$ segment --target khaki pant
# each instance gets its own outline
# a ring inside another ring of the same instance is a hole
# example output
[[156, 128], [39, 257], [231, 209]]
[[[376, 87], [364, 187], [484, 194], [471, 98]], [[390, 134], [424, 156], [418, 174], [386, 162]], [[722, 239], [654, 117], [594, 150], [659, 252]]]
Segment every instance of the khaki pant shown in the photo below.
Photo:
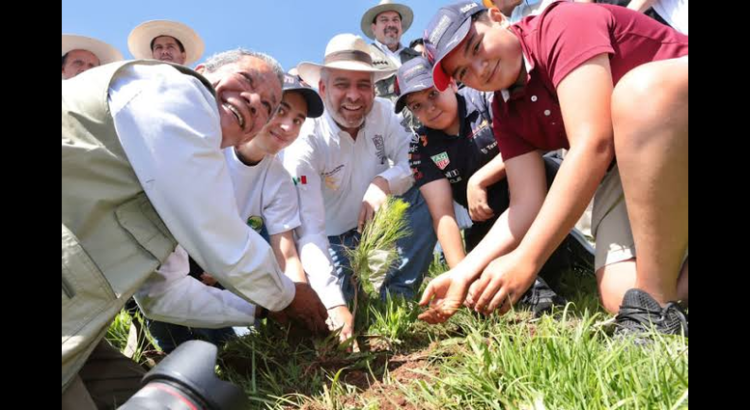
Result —
[[[619, 173], [619, 169], [616, 165], [606, 175], [595, 194], [591, 225], [591, 231], [595, 239], [596, 246], [595, 263], [595, 271], [607, 265], [625, 261], [636, 256], [634, 240], [628, 216], [623, 189]], [[687, 249], [683, 261], [688, 257]]]
[[62, 394], [62, 410], [90, 410], [115, 409], [120, 406], [139, 390], [141, 386], [141, 380], [145, 373], [143, 368], [111, 346], [106, 340], [102, 339], [90, 356], [79, 373], [68, 387]]

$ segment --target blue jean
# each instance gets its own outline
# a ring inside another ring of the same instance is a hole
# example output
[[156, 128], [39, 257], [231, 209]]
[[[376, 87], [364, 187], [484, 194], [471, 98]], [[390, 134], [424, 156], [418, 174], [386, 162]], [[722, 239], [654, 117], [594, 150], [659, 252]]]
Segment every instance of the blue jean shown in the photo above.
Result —
[[[437, 241], [428, 207], [418, 188], [414, 186], [399, 198], [409, 203], [406, 216], [411, 233], [407, 236], [398, 240], [397, 245], [398, 258], [393, 267], [389, 269], [380, 291], [381, 298], [385, 299], [386, 294], [399, 295], [408, 299], [414, 298], [433, 259], [433, 250]], [[328, 237], [330, 245], [329, 251], [334, 265], [334, 270], [346, 301], [351, 302], [354, 295], [354, 290], [351, 280], [352, 269], [344, 249], [356, 247], [360, 239], [360, 235], [355, 228], [340, 235]]]
[[200, 339], [210, 342], [220, 347], [227, 341], [236, 336], [233, 328], [229, 327], [215, 329], [201, 328], [192, 328], [180, 325], [169, 323], [149, 320], [148, 323], [150, 333], [162, 350], [166, 353], [170, 353], [179, 345], [189, 340]]

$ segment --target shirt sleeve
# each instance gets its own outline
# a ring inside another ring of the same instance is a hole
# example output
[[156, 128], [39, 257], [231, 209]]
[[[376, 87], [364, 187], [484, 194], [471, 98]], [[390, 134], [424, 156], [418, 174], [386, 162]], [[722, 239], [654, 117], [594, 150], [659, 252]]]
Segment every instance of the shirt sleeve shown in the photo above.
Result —
[[300, 226], [296, 230], [298, 251], [303, 268], [307, 275], [311, 286], [316, 292], [327, 309], [345, 304], [342, 292], [333, 273], [333, 265], [329, 252], [329, 243], [325, 229], [325, 213], [320, 174], [323, 168], [319, 156], [315, 156], [314, 135], [315, 121], [309, 119], [304, 125], [297, 140], [285, 150], [283, 157], [283, 165], [295, 182], [299, 203]]
[[414, 182], [409, 164], [409, 145], [414, 133], [407, 125], [403, 124], [402, 115], [394, 115], [393, 108], [391, 101], [383, 100], [383, 106], [379, 108], [386, 111], [384, 117], [389, 118], [388, 122], [387, 135], [385, 142], [386, 155], [393, 162], [393, 166], [378, 175], [382, 177], [388, 181], [391, 192], [395, 195], [401, 195], [407, 191], [412, 186]]
[[614, 54], [610, 29], [614, 22], [613, 16], [606, 8], [587, 5], [558, 3], [550, 6], [545, 15], [540, 27], [540, 60], [545, 67], [555, 88], [573, 70], [586, 61], [602, 53]]
[[181, 73], [167, 65], [154, 66], [134, 66], [110, 86], [110, 109], [121, 144], [148, 198], [174, 237], [199, 264], [212, 273], [224, 287], [246, 300], [277, 312], [290, 304], [295, 294], [294, 283], [283, 274], [269, 245], [240, 219], [232, 185], [221, 147], [221, 128], [216, 100], [198, 79]]
[[188, 253], [179, 245], [161, 267], [141, 287], [134, 296], [139, 306], [148, 318], [156, 320], [188, 326], [206, 328], [218, 328], [230, 326], [247, 326], [254, 323], [255, 306], [234, 294], [228, 291], [208, 286], [188, 275], [189, 270]]
[[421, 187], [428, 183], [436, 180], [445, 178], [445, 176], [434, 163], [427, 150], [422, 144], [427, 141], [427, 130], [422, 126], [412, 139], [410, 143], [410, 163], [414, 180], [417, 187]]
[[269, 235], [274, 235], [284, 232], [291, 231], [300, 226], [299, 207], [297, 193], [290, 175], [276, 158], [272, 158], [266, 178], [266, 185], [264, 189], [264, 195], [270, 195], [271, 199], [265, 206], [263, 210], [263, 218]]

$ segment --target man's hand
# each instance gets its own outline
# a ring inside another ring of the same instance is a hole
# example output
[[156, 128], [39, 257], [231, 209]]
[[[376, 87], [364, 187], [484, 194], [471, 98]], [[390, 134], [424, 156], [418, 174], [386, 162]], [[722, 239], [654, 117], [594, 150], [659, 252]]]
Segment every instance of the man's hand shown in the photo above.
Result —
[[[344, 343], [348, 340], [353, 337], [354, 319], [350, 311], [346, 305], [342, 305], [329, 309], [328, 313], [329, 317], [328, 322], [329, 329], [333, 331], [340, 329], [339, 339], [340, 343]], [[353, 346], [355, 351], [359, 349], [356, 346], [356, 341], [353, 341]]]
[[484, 189], [473, 177], [469, 179], [467, 186], [467, 202], [469, 214], [472, 220], [478, 222], [485, 221], [494, 216], [494, 212], [489, 205], [487, 199], [487, 191], [485, 187]]
[[207, 272], [203, 272], [200, 276], [200, 279], [203, 284], [210, 286], [214, 286], [217, 282], [217, 281], [211, 274]]
[[362, 232], [366, 223], [373, 219], [375, 213], [386, 200], [387, 195], [390, 195], [391, 193], [388, 181], [382, 177], [376, 176], [370, 184], [363, 198], [357, 226], [358, 232]]
[[306, 283], [295, 282], [296, 291], [295, 296], [291, 303], [281, 311], [287, 318], [305, 327], [314, 334], [325, 335], [329, 333], [326, 321], [328, 314], [326, 309], [315, 291]]

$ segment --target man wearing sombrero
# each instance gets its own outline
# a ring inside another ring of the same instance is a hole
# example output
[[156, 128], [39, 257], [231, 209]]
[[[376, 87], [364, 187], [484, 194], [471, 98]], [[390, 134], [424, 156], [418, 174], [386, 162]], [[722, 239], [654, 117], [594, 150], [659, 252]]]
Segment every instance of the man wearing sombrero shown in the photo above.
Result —
[[67, 34], [62, 34], [62, 79], [67, 80], [89, 69], [112, 62], [123, 60], [123, 56], [117, 49], [110, 45], [94, 38], [84, 36]]
[[395, 71], [404, 63], [415, 57], [421, 55], [416, 51], [401, 44], [401, 37], [411, 26], [413, 19], [413, 11], [407, 6], [402, 4], [394, 3], [390, 0], [382, 0], [379, 4], [367, 10], [361, 18], [361, 31], [374, 42], [370, 44], [370, 53], [375, 66], [382, 69], [393, 69], [394, 75], [376, 83], [376, 96], [387, 98], [393, 102], [398, 96], [394, 89], [395, 77]]
[[384, 297], [386, 292], [412, 299], [432, 259], [432, 251], [436, 242], [429, 212], [419, 190], [414, 188], [407, 151], [413, 134], [402, 126], [390, 102], [374, 95], [374, 83], [393, 74], [392, 70], [381, 70], [374, 66], [367, 43], [355, 34], [339, 34], [331, 39], [327, 45], [323, 64], [304, 62], [298, 65], [298, 73], [307, 84], [317, 84], [325, 107], [324, 116], [306, 121], [297, 140], [284, 151], [283, 164], [295, 181], [300, 200], [299, 207], [301, 226], [297, 228], [298, 246], [302, 264], [311, 284], [328, 310], [331, 321], [351, 328], [352, 318], [344, 299], [351, 301], [354, 293], [346, 249], [356, 244], [365, 225], [390, 194], [397, 195], [410, 204], [406, 216], [411, 234], [397, 242], [399, 257], [394, 266], [371, 275], [374, 287]]
[[187, 66], [197, 61], [201, 57], [205, 46], [203, 41], [195, 31], [186, 25], [175, 21], [163, 20], [151, 20], [143, 23], [133, 29], [128, 38], [128, 49], [136, 59], [155, 59]]

